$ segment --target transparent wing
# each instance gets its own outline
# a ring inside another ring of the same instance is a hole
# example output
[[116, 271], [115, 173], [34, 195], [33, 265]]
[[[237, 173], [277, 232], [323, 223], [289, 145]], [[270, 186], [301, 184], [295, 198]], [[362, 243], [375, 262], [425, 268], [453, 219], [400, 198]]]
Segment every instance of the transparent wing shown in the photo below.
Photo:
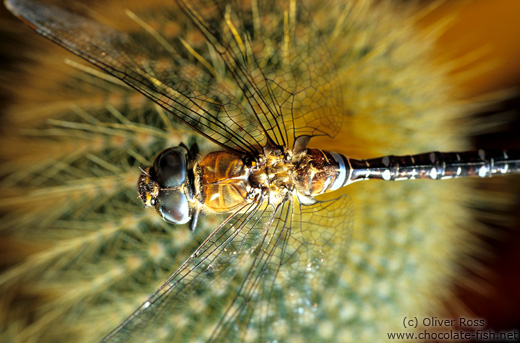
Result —
[[252, 112], [276, 144], [291, 147], [295, 137], [302, 135], [327, 135], [333, 137], [338, 131], [342, 123], [344, 111], [341, 99], [336, 93], [341, 91], [332, 62], [325, 45], [323, 32], [313, 23], [311, 10], [303, 8], [298, 1], [224, 1], [202, 0], [188, 1], [178, 0], [179, 5], [201, 31], [220, 56], [247, 102], [246, 108]]
[[299, 8], [285, 8], [285, 3], [278, 1], [200, 1], [172, 3], [167, 9], [159, 6], [151, 13], [135, 13], [127, 11], [125, 17], [131, 24], [115, 29], [117, 25], [97, 14], [76, 8], [67, 10], [33, 1], [6, 0], [6, 5], [16, 15], [39, 33], [128, 84], [167, 110], [180, 120], [214, 142], [230, 150], [259, 154], [268, 141], [290, 147], [296, 136], [303, 135], [335, 135], [341, 125], [343, 113], [340, 97], [333, 94], [340, 91], [327, 51], [320, 42], [319, 30], [313, 30], [310, 14]]
[[346, 253], [347, 242], [352, 223], [352, 206], [349, 198], [344, 196], [335, 200], [320, 202], [312, 206], [300, 206], [288, 200], [276, 208], [252, 204], [249, 212], [236, 214], [227, 219], [167, 281], [162, 287], [119, 327], [105, 338], [104, 342], [189, 341], [232, 342], [285, 341], [298, 336], [309, 338], [316, 334], [316, 329], [310, 323], [318, 324], [324, 318], [326, 300], [330, 298]]

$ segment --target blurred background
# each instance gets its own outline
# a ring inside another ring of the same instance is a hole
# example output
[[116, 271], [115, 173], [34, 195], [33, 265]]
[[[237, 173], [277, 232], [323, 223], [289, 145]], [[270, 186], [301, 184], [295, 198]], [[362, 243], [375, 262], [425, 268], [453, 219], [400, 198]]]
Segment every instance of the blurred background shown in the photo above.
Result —
[[[497, 148], [520, 149], [520, 20], [520, 2], [514, 0], [480, 1], [446, 1], [422, 21], [425, 26], [454, 14], [459, 13], [453, 25], [439, 38], [437, 50], [439, 58], [445, 60], [456, 59], [472, 51], [483, 51], [482, 56], [460, 68], [458, 72], [467, 72], [469, 77], [465, 79], [454, 78], [454, 82], [468, 95], [477, 97], [502, 90], [510, 90], [510, 95], [491, 110], [482, 112], [479, 116], [484, 119], [499, 115], [508, 121], [501, 126], [474, 136], [474, 146], [481, 148]], [[487, 279], [481, 280], [482, 284], [490, 283], [491, 289], [485, 294], [463, 287], [458, 288], [458, 295], [477, 316], [486, 319], [489, 327], [498, 330], [520, 329], [520, 250], [520, 181], [517, 177], [515, 182], [504, 184], [501, 179], [491, 183], [482, 183], [480, 187], [501, 188], [513, 187], [517, 202], [510, 215], [511, 219], [506, 222], [501, 221], [503, 213], [490, 211], [487, 216], [479, 219], [484, 223], [490, 226], [498, 235], [484, 238], [489, 245], [491, 255], [481, 263], [491, 272]], [[479, 72], [475, 73], [474, 68], [480, 64]], [[477, 280], [481, 277], [475, 274]]]

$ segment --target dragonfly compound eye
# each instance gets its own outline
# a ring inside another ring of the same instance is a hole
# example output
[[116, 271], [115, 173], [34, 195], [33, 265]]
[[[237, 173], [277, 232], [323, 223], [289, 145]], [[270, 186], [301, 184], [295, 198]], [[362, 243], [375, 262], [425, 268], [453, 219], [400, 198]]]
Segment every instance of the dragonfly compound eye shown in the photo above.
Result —
[[157, 198], [156, 207], [155, 205], [157, 211], [165, 221], [175, 224], [183, 224], [188, 222], [191, 218], [190, 207], [187, 198], [185, 194], [179, 190], [161, 190]]
[[180, 187], [185, 182], [187, 173], [187, 167], [186, 156], [187, 152], [184, 147], [172, 147], [174, 148], [169, 148], [161, 152], [156, 158], [153, 165], [153, 168], [155, 172], [155, 180], [161, 188], [167, 188]]

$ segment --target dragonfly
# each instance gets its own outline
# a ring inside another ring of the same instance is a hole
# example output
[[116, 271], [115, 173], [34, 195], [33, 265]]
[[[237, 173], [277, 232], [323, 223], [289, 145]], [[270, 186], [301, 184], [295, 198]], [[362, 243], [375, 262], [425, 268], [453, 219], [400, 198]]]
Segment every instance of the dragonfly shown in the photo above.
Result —
[[[516, 151], [430, 152], [405, 156], [391, 155], [368, 159], [356, 159], [312, 146], [312, 139], [321, 135], [333, 139], [338, 133], [346, 113], [340, 97], [334, 95], [342, 89], [325, 43], [315, 27], [310, 10], [306, 10], [295, 1], [225, 1], [215, 0], [175, 1], [170, 11], [163, 14], [171, 21], [192, 28], [205, 42], [195, 46], [183, 39], [168, 39], [141, 17], [127, 13], [141, 28], [140, 34], [130, 34], [109, 26], [89, 12], [31, 1], [6, 0], [7, 8], [38, 33], [72, 52], [146, 96], [179, 121], [222, 149], [200, 156], [196, 146], [171, 147], [159, 153], [151, 166], [142, 168], [137, 184], [138, 194], [145, 206], [153, 207], [165, 221], [175, 224], [187, 224], [195, 231], [201, 213], [228, 214], [225, 218], [175, 272], [131, 315], [103, 338], [103, 342], [182, 341], [198, 340], [211, 342], [286, 341], [295, 336], [312, 337], [312, 323], [323, 315], [328, 293], [338, 281], [338, 272], [346, 258], [354, 214], [351, 199], [345, 195], [322, 201], [319, 195], [336, 191], [341, 192], [352, 182], [375, 179], [389, 181], [419, 179], [441, 180], [460, 177], [485, 177], [520, 173], [520, 153]], [[272, 18], [271, 13], [285, 13]]]

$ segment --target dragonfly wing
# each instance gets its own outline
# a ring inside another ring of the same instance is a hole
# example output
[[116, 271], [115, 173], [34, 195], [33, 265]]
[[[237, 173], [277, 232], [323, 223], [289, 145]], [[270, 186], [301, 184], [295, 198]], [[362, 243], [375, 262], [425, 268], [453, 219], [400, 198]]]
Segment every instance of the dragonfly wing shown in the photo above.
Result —
[[125, 17], [130, 28], [116, 28], [118, 24], [92, 11], [59, 8], [51, 5], [44, 5], [32, 0], [7, 0], [6, 5], [13, 13], [42, 35], [116, 77], [154, 101], [180, 120], [217, 144], [230, 150], [256, 154], [269, 142], [291, 147], [296, 136], [335, 135], [341, 125], [344, 113], [339, 93], [340, 88], [331, 59], [308, 12], [300, 8], [285, 8], [286, 3], [278, 1], [245, 2], [239, 1], [178, 1], [177, 5], [173, 2], [166, 8], [158, 6], [152, 13], [135, 14], [129, 11], [123, 16], [112, 15], [118, 18]]
[[[40, 34], [93, 64], [111, 75], [116, 77], [143, 94], [204, 136], [225, 148], [239, 152], [258, 152], [254, 146], [260, 144], [255, 138], [258, 134], [251, 130], [245, 130], [248, 122], [254, 124], [254, 120], [248, 120], [248, 114], [240, 105], [241, 100], [233, 93], [233, 82], [226, 82], [225, 72], [219, 75], [211, 65], [199, 62], [195, 57], [197, 53], [193, 51], [177, 37], [171, 42], [155, 35], [154, 31], [148, 32], [139, 27], [122, 31], [101, 23], [94, 19], [95, 15], [87, 12], [79, 14], [80, 10], [64, 9], [30, 0], [6, 0], [7, 8]], [[170, 8], [170, 13], [176, 12], [181, 25], [186, 25], [186, 20], [177, 8]], [[139, 18], [129, 12], [134, 21], [148, 28]]]
[[300, 206], [291, 201], [286, 201], [276, 208], [252, 204], [252, 209], [247, 213], [237, 213], [226, 220], [168, 280], [165, 284], [119, 327], [105, 338], [104, 342], [184, 341], [233, 342], [284, 341], [296, 336], [309, 337], [315, 330], [308, 324], [323, 317], [324, 306], [339, 275], [352, 221], [352, 208], [348, 197], [342, 197], [337, 200], [318, 203], [312, 206]]
[[290, 1], [261, 1], [197, 0], [192, 1], [178, 0], [179, 5], [199, 28], [218, 53], [235, 81], [256, 119], [262, 124], [262, 128], [276, 144], [292, 147], [295, 138], [304, 135], [308, 136], [325, 135], [332, 137], [336, 135], [343, 122], [344, 110], [340, 94], [341, 89], [332, 60], [326, 46], [327, 34], [312, 21], [314, 9], [304, 9], [300, 2]]
[[[213, 331], [209, 342], [258, 342], [325, 341], [317, 328], [324, 323], [330, 323], [337, 314], [338, 309], [329, 307], [347, 255], [347, 248], [353, 223], [353, 207], [349, 197], [344, 195], [339, 198], [326, 201], [321, 201], [311, 206], [302, 206], [296, 201], [288, 201], [275, 213], [257, 253], [253, 256], [247, 278], [241, 282], [239, 291]], [[338, 341], [340, 337], [326, 337], [331, 342]]]
[[252, 256], [262, 229], [267, 226], [272, 210], [268, 208], [260, 209], [261, 204], [249, 204], [246, 213], [236, 213], [227, 218], [168, 279], [159, 289], [126, 320], [102, 341], [107, 342], [143, 342], [149, 340], [170, 342], [175, 341], [193, 341], [194, 337], [210, 336], [206, 329], [217, 321], [225, 306], [236, 291], [234, 287], [238, 279], [243, 278], [244, 265]]

